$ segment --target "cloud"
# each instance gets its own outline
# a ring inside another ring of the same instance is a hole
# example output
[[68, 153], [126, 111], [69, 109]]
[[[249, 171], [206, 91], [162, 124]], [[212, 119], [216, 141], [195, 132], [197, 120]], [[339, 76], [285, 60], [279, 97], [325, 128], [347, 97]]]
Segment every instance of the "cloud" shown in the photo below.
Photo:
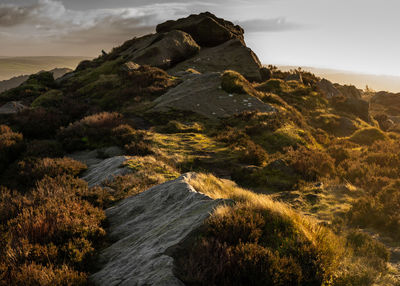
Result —
[[242, 26], [247, 33], [262, 32], [280, 32], [294, 30], [303, 28], [303, 26], [295, 23], [287, 22], [286, 18], [280, 17], [281, 18], [265, 19], [256, 19], [238, 22], [238, 24]]
[[[190, 9], [190, 5], [186, 3], [144, 5], [134, 8], [93, 9], [83, 11], [67, 9], [61, 1], [51, 0], [39, 0], [32, 5], [0, 4], [0, 31], [3, 35], [0, 47], [0, 54], [6, 54], [15, 49], [20, 50], [21, 47], [16, 47], [16, 43], [26, 46], [25, 42], [29, 42], [32, 47], [42, 45], [44, 52], [49, 50], [51, 46], [60, 46], [64, 44], [66, 48], [77, 44], [85, 55], [90, 46], [89, 54], [96, 53], [100, 50], [118, 44], [132, 37], [152, 32], [156, 24], [169, 19], [186, 15]], [[97, 49], [93, 50], [97, 45]]]

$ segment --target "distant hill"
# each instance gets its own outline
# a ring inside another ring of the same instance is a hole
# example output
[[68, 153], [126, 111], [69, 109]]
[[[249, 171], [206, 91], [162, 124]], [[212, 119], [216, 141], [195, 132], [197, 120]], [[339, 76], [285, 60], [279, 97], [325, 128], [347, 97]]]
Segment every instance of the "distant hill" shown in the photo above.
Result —
[[7, 80], [13, 77], [24, 75], [33, 74], [43, 70], [51, 70], [56, 68], [63, 67], [73, 69], [83, 60], [90, 59], [87, 57], [59, 57], [53, 56], [49, 57], [45, 56], [46, 57], [0, 57], [0, 80]]
[[[372, 89], [382, 91], [400, 92], [400, 77], [398, 76], [382, 75], [366, 74], [347, 71], [340, 70], [319, 68], [309, 67], [302, 67], [305, 71], [309, 71], [320, 77], [322, 77], [334, 82], [342, 84], [353, 85], [363, 90], [367, 85]], [[278, 66], [280, 69], [285, 71], [298, 68], [297, 66]]]
[[[0, 93], [18, 86], [24, 82], [29, 78], [29, 75], [19, 75], [21, 76], [12, 77], [11, 79], [0, 81]], [[71, 72], [74, 70], [67, 68], [56, 68], [52, 70], [49, 71], [53, 73], [54, 78], [56, 79], [61, 77], [67, 73]]]

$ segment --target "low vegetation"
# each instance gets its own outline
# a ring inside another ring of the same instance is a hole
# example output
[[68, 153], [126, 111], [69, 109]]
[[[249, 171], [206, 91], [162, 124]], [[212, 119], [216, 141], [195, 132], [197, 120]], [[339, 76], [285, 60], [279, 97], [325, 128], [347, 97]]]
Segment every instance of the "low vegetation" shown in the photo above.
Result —
[[[391, 125], [389, 115], [380, 113], [376, 121], [362, 110], [354, 112], [346, 99], [327, 99], [318, 88], [319, 78], [301, 70], [284, 72], [270, 66], [271, 78], [262, 83], [251, 83], [236, 71], [227, 71], [221, 74], [221, 88], [230, 94], [248, 94], [270, 104], [277, 112], [264, 113], [248, 111], [220, 120], [209, 120], [190, 112], [146, 113], [153, 105], [152, 101], [183, 80], [157, 68], [135, 65], [118, 56], [118, 49], [91, 61], [82, 62], [74, 73], [57, 82], [47, 72], [32, 76], [21, 86], [0, 94], [0, 103], [17, 100], [30, 107], [16, 115], [0, 116], [0, 285], [87, 285], [96, 253], [107, 244], [106, 236], [107, 226], [104, 209], [129, 196], [137, 195], [150, 187], [176, 178], [185, 171], [201, 172], [189, 182], [196, 190], [214, 198], [230, 199], [233, 203], [218, 208], [205, 223], [201, 231], [185, 249], [174, 254], [178, 277], [188, 285], [395, 285], [397, 272], [389, 263], [390, 245], [378, 242], [376, 236], [395, 245], [400, 241], [399, 191], [400, 157], [399, 136]], [[118, 152], [129, 157], [125, 164], [129, 171], [92, 188], [79, 178], [87, 169], [86, 165], [69, 157], [76, 151], [98, 150], [98, 157], [108, 157], [101, 151], [108, 147], [119, 147]], [[337, 87], [342, 90], [357, 98], [360, 92], [351, 87]], [[248, 191], [231, 182], [214, 176], [230, 178]]]

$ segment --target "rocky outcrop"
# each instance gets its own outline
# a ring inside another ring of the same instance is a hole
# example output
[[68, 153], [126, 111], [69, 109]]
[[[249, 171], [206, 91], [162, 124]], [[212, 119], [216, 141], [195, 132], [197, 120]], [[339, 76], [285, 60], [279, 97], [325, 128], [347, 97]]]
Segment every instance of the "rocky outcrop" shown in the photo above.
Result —
[[325, 98], [330, 99], [333, 97], [342, 95], [341, 94], [340, 91], [338, 91], [334, 85], [330, 81], [325, 79], [321, 79], [317, 84], [317, 87], [320, 93], [321, 91], [322, 95], [324, 95]]
[[257, 56], [251, 49], [247, 47], [238, 39], [234, 39], [224, 43], [216, 47], [202, 49], [199, 54], [185, 61], [178, 64], [167, 72], [174, 74], [177, 72], [186, 70], [190, 68], [202, 73], [207, 72], [222, 72], [226, 70], [233, 70], [238, 72], [251, 81], [262, 81], [260, 70], [262, 66]]
[[342, 85], [336, 84], [335, 86], [336, 88], [344, 97], [351, 98], [361, 99], [362, 95], [362, 92], [354, 86], [352, 85]]
[[13, 101], [5, 104], [0, 107], [0, 115], [10, 115], [15, 114], [27, 108], [27, 106], [23, 105], [21, 102], [17, 101]]
[[173, 258], [167, 254], [168, 250], [176, 246], [202, 225], [204, 221], [218, 205], [226, 203], [222, 200], [214, 200], [198, 192], [188, 183], [188, 179], [195, 174], [188, 173], [175, 180], [154, 187], [138, 195], [126, 199], [115, 206], [106, 210], [109, 224], [109, 237], [114, 242], [100, 253], [101, 269], [90, 277], [95, 284], [108, 286], [119, 285], [185, 285], [173, 275]]
[[258, 98], [248, 94], [232, 94], [228, 93], [221, 88], [221, 77], [220, 73], [208, 73], [206, 74], [193, 74], [182, 83], [158, 98], [154, 101], [155, 105], [149, 112], [164, 112], [174, 110], [180, 110], [194, 112], [208, 118], [214, 119], [228, 117], [244, 111], [249, 111], [270, 112], [275, 110], [271, 106], [265, 103]]
[[244, 31], [241, 27], [223, 19], [219, 18], [208, 12], [195, 15], [191, 15], [186, 18], [179, 19], [175, 21], [171, 20], [161, 24], [156, 27], [156, 31], [159, 33], [163, 33], [175, 30], [180, 30], [190, 34], [199, 45], [205, 47], [214, 47], [232, 39], [238, 39], [244, 46]]
[[154, 34], [142, 37], [133, 41], [129, 47], [121, 53], [121, 55], [138, 64], [143, 65], [148, 65], [160, 68], [167, 69], [179, 62], [188, 59], [199, 52], [200, 48], [190, 35], [182, 31], [173, 30], [169, 32], [160, 34]]

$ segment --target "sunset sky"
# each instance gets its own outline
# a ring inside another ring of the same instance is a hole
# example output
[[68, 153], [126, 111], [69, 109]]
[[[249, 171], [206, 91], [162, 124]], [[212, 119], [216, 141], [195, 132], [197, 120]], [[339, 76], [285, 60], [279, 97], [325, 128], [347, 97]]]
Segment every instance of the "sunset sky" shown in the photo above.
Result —
[[396, 0], [256, 0], [252, 1], [240, 0], [212, 1], [202, 1], [120, 0], [65, 0], [61, 1], [47, 0], [0, 0], [0, 56], [66, 56], [97, 56], [103, 49], [108, 50], [130, 38], [152, 32], [156, 24], [168, 20], [187, 16], [188, 14], [209, 11], [243, 26], [246, 31], [246, 42], [257, 54], [264, 64], [324, 67], [376, 74], [400, 75], [400, 35], [398, 31], [400, 24], [400, 1]]

